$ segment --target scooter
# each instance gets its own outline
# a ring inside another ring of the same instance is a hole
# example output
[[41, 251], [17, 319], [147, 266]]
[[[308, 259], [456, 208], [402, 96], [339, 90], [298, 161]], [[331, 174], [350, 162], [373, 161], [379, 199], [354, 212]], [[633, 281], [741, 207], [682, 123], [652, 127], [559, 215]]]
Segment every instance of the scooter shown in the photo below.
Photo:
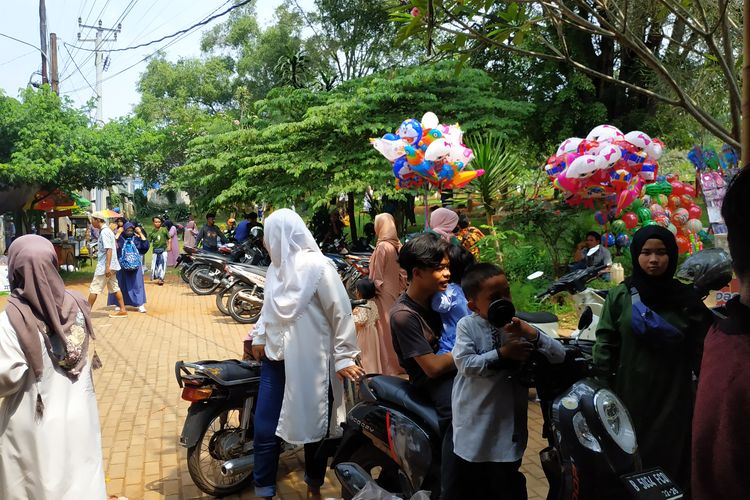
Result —
[[[589, 374], [592, 342], [568, 338], [562, 342], [566, 350], [565, 362], [551, 365], [542, 354], [530, 358], [523, 369], [508, 376], [519, 377], [519, 382], [536, 386], [545, 420], [544, 433], [550, 445], [541, 452], [542, 464], [550, 484], [549, 500], [584, 500], [640, 498], [681, 498], [682, 493], [660, 469], [642, 471], [633, 425], [623, 404], [616, 395], [585, 375]], [[439, 498], [440, 486], [441, 441], [436, 411], [408, 382], [397, 377], [371, 376], [360, 383], [361, 402], [348, 413], [343, 439], [332, 465], [342, 486], [342, 497], [352, 499], [369, 480], [382, 488], [402, 498], [409, 498], [421, 489], [431, 491], [431, 498]], [[650, 497], [654, 492], [662, 496]]]
[[[260, 361], [210, 360], [191, 362], [178, 361], [175, 365], [175, 375], [179, 386], [182, 390], [182, 399], [191, 402], [180, 438], [180, 444], [187, 449], [187, 461], [190, 477], [199, 489], [210, 495], [220, 497], [239, 492], [251, 484], [254, 465], [253, 422], [260, 382]], [[281, 454], [293, 452], [299, 447], [283, 442]], [[365, 300], [351, 301], [352, 307], [366, 304]]]
[[[597, 278], [607, 266], [601, 265], [571, 272], [554, 281], [545, 291], [537, 295], [538, 299], [543, 300], [562, 292], [568, 292], [573, 298], [578, 315], [581, 319], [576, 330], [570, 335], [573, 338], [595, 342], [595, 334], [607, 295], [607, 290], [595, 290], [587, 286], [587, 283]], [[541, 323], [519, 316], [526, 321], [533, 324], [553, 338], [560, 338], [557, 328], [557, 323], [546, 322]], [[535, 272], [526, 279], [533, 280], [542, 276], [543, 272]]]

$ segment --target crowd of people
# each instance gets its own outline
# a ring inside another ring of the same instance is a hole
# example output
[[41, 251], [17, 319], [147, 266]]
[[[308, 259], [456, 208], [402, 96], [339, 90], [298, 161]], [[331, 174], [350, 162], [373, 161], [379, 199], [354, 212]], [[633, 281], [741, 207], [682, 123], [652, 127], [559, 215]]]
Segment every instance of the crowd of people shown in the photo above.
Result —
[[[252, 332], [250, 354], [263, 364], [254, 423], [256, 495], [267, 499], [275, 496], [280, 439], [304, 446], [308, 498], [319, 498], [326, 466], [318, 452], [322, 439], [340, 434], [345, 415], [343, 380], [358, 381], [368, 372], [402, 375], [436, 407], [442, 436], [441, 498], [528, 498], [520, 466], [527, 442], [528, 389], [510, 374], [535, 351], [555, 364], [565, 357], [561, 344], [515, 316], [501, 328], [489, 322], [489, 305], [498, 300], [512, 301], [508, 276], [495, 264], [475, 262], [476, 229], [451, 210], [440, 207], [430, 215], [430, 230], [401, 244], [392, 215], [379, 214], [373, 223], [378, 242], [372, 257], [370, 276], [357, 284], [358, 295], [368, 301], [369, 312], [353, 314], [343, 283], [298, 214], [283, 208], [267, 217], [263, 242], [271, 257], [261, 315]], [[671, 231], [655, 226], [643, 227], [632, 239], [633, 274], [609, 292], [599, 325], [593, 355], [597, 375], [624, 401], [632, 418], [644, 467], [661, 467], [693, 499], [743, 498], [748, 488], [745, 455], [750, 439], [744, 429], [750, 415], [750, 237], [745, 224], [750, 215], [750, 169], [738, 174], [727, 191], [723, 212], [734, 269], [741, 283], [741, 294], [729, 302], [726, 317], [718, 322], [691, 288], [676, 280], [677, 246]], [[145, 295], [136, 286], [142, 279], [144, 249], [157, 248], [151, 268], [155, 280], [177, 243], [169, 225], [157, 217], [150, 235], [126, 220], [109, 227], [107, 217], [96, 212], [90, 217], [98, 235], [98, 261], [88, 300], [64, 289], [51, 243], [34, 234], [17, 238], [9, 250], [9, 275], [12, 292], [0, 323], [0, 498], [58, 498], [60, 490], [73, 494], [68, 498], [105, 498], [101, 443], [91, 372], [99, 363], [93, 348], [94, 332], [88, 315], [97, 297], [106, 287], [120, 308], [115, 317], [123, 317], [126, 305], [145, 305]], [[209, 213], [202, 229], [186, 228], [208, 250], [227, 238]], [[250, 213], [234, 230], [242, 235], [256, 222]], [[67, 447], [48, 445], [65, 435]]]

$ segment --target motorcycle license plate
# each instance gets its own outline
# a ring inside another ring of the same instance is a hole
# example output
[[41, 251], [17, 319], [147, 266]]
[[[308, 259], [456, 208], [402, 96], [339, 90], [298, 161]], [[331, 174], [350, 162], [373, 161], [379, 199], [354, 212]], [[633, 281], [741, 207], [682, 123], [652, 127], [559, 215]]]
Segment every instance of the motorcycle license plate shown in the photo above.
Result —
[[676, 484], [668, 477], [666, 473], [659, 468], [655, 468], [642, 472], [620, 476], [625, 486], [630, 493], [632, 498], [640, 500], [675, 500], [684, 498], [684, 494]]

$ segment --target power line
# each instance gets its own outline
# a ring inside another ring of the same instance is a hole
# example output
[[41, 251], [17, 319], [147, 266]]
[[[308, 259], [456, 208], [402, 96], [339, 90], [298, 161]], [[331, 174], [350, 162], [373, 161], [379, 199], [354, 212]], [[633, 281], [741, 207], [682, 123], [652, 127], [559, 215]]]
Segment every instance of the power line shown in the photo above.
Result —
[[[121, 52], [146, 47], [186, 33], [196, 28], [207, 24], [213, 20], [223, 16], [236, 9], [254, 1], [255, 0], [246, 0], [238, 4], [232, 6], [220, 13], [210, 17], [202, 21], [182, 30], [180, 30], [172, 34], [145, 43], [123, 48], [105, 50], [107, 52]], [[73, 46], [72, 47], [85, 51], [92, 51], [94, 50], [85, 47]]]
[[[190, 33], [183, 33], [182, 35], [159, 48], [127, 67], [103, 79], [102, 82], [112, 79], [128, 71], [142, 62], [146, 61], [159, 52], [166, 49], [172, 45], [187, 37]], [[74, 93], [87, 88], [85, 87], [81, 87], [66, 91], [62, 93]], [[224, 3], [209, 13], [208, 16], [210, 16], [220, 9], [220, 8], [228, 2], [224, 2]], [[194, 29], [206, 23], [197, 23], [189, 29]], [[74, 46], [65, 43], [65, 45]]]
[[35, 49], [46, 57], [49, 57], [41, 49], [30, 43], [25, 41], [6, 34], [0, 33], [0, 36], [10, 39], [23, 44], [31, 47]]
[[33, 54], [34, 54], [38, 51], [34, 50], [33, 50], [26, 53], [22, 54], [4, 62], [0, 63], [0, 67], [10, 63], [27, 56]]
[[72, 61], [79, 73], [80, 73], [84, 80], [92, 90], [98, 98], [98, 94], [96, 90], [91, 84], [85, 76], [73, 58], [69, 50], [68, 49], [67, 44], [64, 43], [63, 45], [66, 51], [71, 58]]

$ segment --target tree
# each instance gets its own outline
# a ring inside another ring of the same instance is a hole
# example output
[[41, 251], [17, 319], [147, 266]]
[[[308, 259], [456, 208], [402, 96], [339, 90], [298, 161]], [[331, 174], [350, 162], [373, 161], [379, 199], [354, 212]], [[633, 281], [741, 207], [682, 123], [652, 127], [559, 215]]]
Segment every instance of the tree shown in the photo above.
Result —
[[131, 171], [133, 163], [133, 150], [127, 137], [114, 132], [114, 126], [93, 127], [85, 110], [75, 109], [69, 99], [60, 97], [51, 91], [47, 84], [37, 89], [28, 88], [21, 91], [19, 100], [0, 95], [0, 186], [0, 191], [23, 191], [32, 194], [40, 189], [51, 192], [58, 188], [69, 192], [84, 188], [105, 187], [119, 183], [124, 175]]
[[[394, 8], [392, 17], [402, 23], [401, 39], [416, 38], [427, 41], [428, 47], [467, 58], [474, 52], [493, 47], [535, 59], [562, 63], [590, 77], [599, 95], [611, 111], [613, 106], [634, 103], [651, 110], [656, 103], [681, 109], [718, 138], [739, 149], [739, 112], [741, 104], [737, 62], [741, 45], [741, 29], [732, 21], [741, 17], [741, 2], [734, 0], [680, 2], [673, 0], [615, 2], [603, 0], [557, 0], [498, 2], [475, 0], [452, 2], [441, 0], [412, 0], [406, 5]], [[418, 16], [408, 14], [413, 7], [419, 8]]]
[[484, 71], [469, 69], [457, 74], [453, 63], [433, 65], [386, 71], [344, 83], [329, 93], [315, 93], [308, 89], [277, 89], [255, 105], [255, 115], [245, 128], [222, 134], [205, 136], [192, 141], [187, 163], [173, 171], [172, 182], [189, 193], [192, 198], [207, 206], [218, 207], [250, 200], [264, 200], [280, 206], [306, 202], [313, 206], [322, 204], [342, 193], [362, 193], [370, 184], [386, 194], [395, 195], [390, 165], [370, 146], [368, 139], [390, 131], [408, 117], [420, 117], [426, 111], [434, 111], [446, 122], [459, 122], [469, 134], [493, 131], [500, 137], [517, 137], [520, 125], [534, 107], [527, 103], [499, 99], [492, 80]]

